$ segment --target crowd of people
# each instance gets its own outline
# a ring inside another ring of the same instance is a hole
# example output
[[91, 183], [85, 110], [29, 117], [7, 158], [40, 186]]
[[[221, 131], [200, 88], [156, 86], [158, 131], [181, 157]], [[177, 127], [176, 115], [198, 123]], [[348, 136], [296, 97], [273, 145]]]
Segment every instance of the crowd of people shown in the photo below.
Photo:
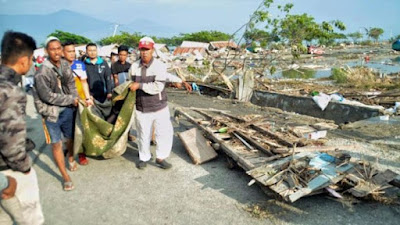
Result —
[[[63, 178], [63, 191], [70, 191], [74, 189], [74, 185], [68, 173], [67, 168], [72, 172], [78, 168], [73, 149], [75, 119], [79, 103], [90, 108], [104, 103], [111, 100], [113, 89], [125, 83], [131, 92], [136, 92], [134, 116], [136, 127], [140, 162], [136, 165], [138, 169], [144, 169], [152, 158], [150, 151], [150, 141], [157, 143], [155, 163], [162, 169], [168, 169], [173, 166], [167, 161], [172, 148], [173, 130], [167, 103], [166, 83], [174, 83], [175, 87], [182, 88], [182, 82], [187, 90], [191, 92], [191, 86], [177, 77], [167, 72], [167, 66], [162, 62], [153, 56], [155, 42], [149, 37], [145, 37], [140, 40], [138, 46], [141, 59], [131, 64], [127, 60], [129, 47], [121, 45], [118, 49], [118, 59], [109, 66], [105, 60], [98, 56], [97, 45], [93, 43], [86, 44], [86, 57], [81, 61], [76, 59], [75, 45], [71, 42], [62, 43], [57, 37], [49, 37], [45, 43], [45, 49], [48, 55], [47, 59], [36, 59], [40, 64], [35, 70], [31, 84], [36, 110], [42, 117], [44, 134], [47, 144], [51, 145], [53, 158]], [[36, 48], [36, 44], [33, 38], [26, 34], [12, 31], [8, 31], [4, 34], [1, 44], [0, 89], [0, 189], [1, 196], [0, 224], [14, 224], [44, 224], [44, 218], [39, 199], [39, 189], [36, 173], [32, 165], [32, 161], [27, 152], [27, 135], [25, 117], [25, 111], [27, 99], [24, 91], [17, 85], [21, 80], [21, 75], [25, 74], [32, 68], [33, 58], [33, 52]], [[77, 155], [79, 165], [86, 165], [90, 162], [83, 151]], [[63, 149], [64, 143], [67, 151], [65, 156]], [[156, 140], [151, 140], [154, 135]]]

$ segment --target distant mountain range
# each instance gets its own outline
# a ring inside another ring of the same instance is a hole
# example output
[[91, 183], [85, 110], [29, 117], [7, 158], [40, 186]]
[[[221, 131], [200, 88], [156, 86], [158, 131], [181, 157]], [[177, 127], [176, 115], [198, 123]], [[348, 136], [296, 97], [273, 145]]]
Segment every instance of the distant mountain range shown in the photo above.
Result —
[[[61, 10], [54, 13], [43, 15], [0, 15], [0, 34], [3, 34], [7, 30], [11, 29], [15, 31], [20, 31], [28, 34], [34, 37], [38, 45], [43, 43], [48, 35], [56, 30], [60, 30], [84, 36], [94, 41], [98, 41], [102, 38], [113, 35], [115, 23], [104, 21], [79, 13], [67, 10]], [[130, 33], [136, 32], [140, 32], [147, 35], [153, 35], [161, 37], [169, 37], [178, 34], [177, 31], [169, 27], [163, 26], [148, 20], [137, 20], [128, 24], [119, 24], [118, 31], [126, 31]]]

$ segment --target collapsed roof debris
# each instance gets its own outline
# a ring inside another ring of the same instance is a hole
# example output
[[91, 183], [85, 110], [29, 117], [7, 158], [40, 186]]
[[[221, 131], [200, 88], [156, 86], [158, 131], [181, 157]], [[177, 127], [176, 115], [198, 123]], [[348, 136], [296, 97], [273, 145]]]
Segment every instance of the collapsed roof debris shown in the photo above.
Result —
[[[209, 140], [208, 146], [212, 146], [218, 154], [225, 154], [254, 179], [248, 185], [255, 183], [273, 192], [282, 199], [289, 202], [294, 202], [303, 197], [321, 193], [327, 193], [337, 198], [341, 198], [345, 195], [351, 195], [358, 198], [367, 198], [385, 202], [392, 202], [397, 201], [397, 196], [390, 195], [386, 190], [393, 189], [398, 193], [400, 192], [400, 176], [391, 170], [379, 171], [372, 162], [360, 160], [354, 158], [345, 150], [353, 146], [324, 146], [325, 136], [315, 133], [328, 131], [339, 127], [331, 121], [323, 120], [314, 124], [291, 124], [289, 120], [285, 125], [278, 125], [269, 118], [258, 115], [239, 117], [222, 110], [194, 108], [176, 108], [174, 117], [178, 120], [182, 117], [194, 125], [196, 131], [190, 130], [191, 135], [180, 133], [180, 137], [184, 143], [189, 143], [188, 139], [196, 139], [199, 134], [203, 134], [205, 138]], [[203, 156], [207, 158], [201, 164], [216, 157], [209, 149], [207, 153], [201, 153], [200, 147], [197, 151], [197, 157], [194, 161], [197, 165]], [[193, 140], [189, 144], [185, 144], [186, 149], [193, 159], [192, 149], [199, 143]], [[284, 116], [277, 112], [277, 116]]]

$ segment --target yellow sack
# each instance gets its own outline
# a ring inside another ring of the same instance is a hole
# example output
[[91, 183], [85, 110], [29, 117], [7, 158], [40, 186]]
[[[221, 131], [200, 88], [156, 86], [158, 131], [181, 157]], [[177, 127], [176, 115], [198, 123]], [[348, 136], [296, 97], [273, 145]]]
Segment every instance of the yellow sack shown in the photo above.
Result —
[[85, 100], [86, 99], [82, 84], [80, 80], [77, 76], [74, 76], [75, 82], [75, 83], [79, 97], [83, 100]]

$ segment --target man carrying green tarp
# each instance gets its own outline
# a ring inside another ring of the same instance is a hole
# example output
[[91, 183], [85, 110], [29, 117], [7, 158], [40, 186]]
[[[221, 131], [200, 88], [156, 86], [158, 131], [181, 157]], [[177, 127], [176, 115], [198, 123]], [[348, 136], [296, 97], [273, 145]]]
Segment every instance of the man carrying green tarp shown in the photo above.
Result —
[[126, 82], [113, 90], [112, 104], [114, 108], [119, 105], [122, 106], [117, 116], [114, 124], [110, 123], [96, 110], [96, 106], [86, 107], [82, 104], [79, 104], [79, 109], [76, 120], [75, 127], [74, 152], [75, 154], [83, 152], [88, 156], [102, 156], [105, 158], [111, 158], [122, 155], [126, 151], [129, 130], [132, 124], [134, 113], [133, 113], [135, 102], [135, 92], [131, 92], [129, 88], [130, 82]]

